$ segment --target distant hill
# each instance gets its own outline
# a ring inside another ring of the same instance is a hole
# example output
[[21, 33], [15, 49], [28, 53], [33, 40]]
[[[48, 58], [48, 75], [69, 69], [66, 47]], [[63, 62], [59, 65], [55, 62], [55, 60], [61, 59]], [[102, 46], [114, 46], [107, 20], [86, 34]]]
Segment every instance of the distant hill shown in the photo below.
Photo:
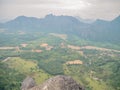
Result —
[[120, 30], [120, 16], [116, 17], [114, 20], [110, 21], [106, 21], [98, 19], [93, 23], [85, 23], [79, 20], [74, 17], [70, 16], [55, 16], [51, 14], [50, 14], [43, 18], [38, 18], [32, 17], [20, 16], [16, 18], [13, 20], [9, 21], [5, 23], [1, 23], [0, 26], [2, 28], [4, 28], [9, 31], [15, 31], [13, 32], [20, 31], [37, 32], [54, 33], [59, 33], [72, 34], [78, 35], [80, 37], [84, 39], [95, 41], [102, 42], [106, 42], [115, 43], [115, 44], [120, 42], [120, 34], [119, 36]]
[[92, 24], [91, 24], [90, 28], [89, 28], [92, 33], [88, 33], [87, 35], [89, 36], [86, 38], [91, 38], [89, 39], [97, 41], [101, 41], [105, 42], [105, 41], [109, 42], [116, 43], [120, 42], [120, 34], [119, 36], [120, 30], [120, 16], [111, 21], [97, 20]]
[[7, 28], [9, 30], [15, 31], [19, 30], [30, 31], [35, 31], [50, 32], [54, 32], [65, 33], [69, 33], [70, 31], [77, 30], [75, 29], [79, 26], [83, 26], [86, 25], [75, 18], [70, 16], [55, 16], [51, 14], [49, 15], [45, 16], [47, 17], [41, 19], [32, 17], [20, 16], [16, 18], [15, 19], [10, 21], [3, 24], [3, 28]]

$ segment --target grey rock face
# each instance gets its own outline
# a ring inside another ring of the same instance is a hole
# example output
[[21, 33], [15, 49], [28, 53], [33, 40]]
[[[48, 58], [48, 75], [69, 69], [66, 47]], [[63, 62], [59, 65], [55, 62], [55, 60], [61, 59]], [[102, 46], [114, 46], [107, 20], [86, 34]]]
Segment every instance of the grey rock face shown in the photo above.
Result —
[[32, 79], [34, 78], [28, 77], [22, 82], [21, 90], [27, 90], [35, 86], [35, 81]]
[[27, 90], [84, 90], [84, 88], [82, 87], [73, 80], [70, 76], [59, 75], [57, 76], [56, 76], [52, 78], [51, 78], [42, 84], [38, 86], [35, 86]]

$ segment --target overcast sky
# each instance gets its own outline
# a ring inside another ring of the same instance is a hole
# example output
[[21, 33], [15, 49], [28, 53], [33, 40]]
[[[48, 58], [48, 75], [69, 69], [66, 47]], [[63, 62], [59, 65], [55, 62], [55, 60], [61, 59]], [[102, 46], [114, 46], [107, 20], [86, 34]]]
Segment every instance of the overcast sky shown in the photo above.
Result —
[[24, 15], [26, 16], [39, 17], [39, 18], [43, 17], [48, 14], [61, 15], [78, 16], [82, 18], [93, 19], [99, 18], [100, 19], [111, 20], [117, 16], [120, 15], [120, 0], [0, 0], [0, 20], [3, 20], [12, 19], [18, 16]]

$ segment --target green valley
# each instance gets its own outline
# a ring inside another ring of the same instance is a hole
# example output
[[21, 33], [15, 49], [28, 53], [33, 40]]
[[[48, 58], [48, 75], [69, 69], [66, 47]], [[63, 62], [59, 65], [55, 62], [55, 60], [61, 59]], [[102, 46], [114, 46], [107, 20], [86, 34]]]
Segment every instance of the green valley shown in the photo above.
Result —
[[79, 83], [84, 86], [86, 90], [120, 90], [120, 66], [119, 68], [120, 62], [120, 49], [119, 44], [108, 43], [104, 43], [98, 42], [82, 39], [79, 37], [74, 35], [57, 33], [47, 33], [39, 32], [29, 33], [20, 31], [18, 32], [13, 32], [12, 34], [6, 31], [2, 32], [0, 32], [0, 37], [2, 37], [0, 41], [0, 90], [20, 90], [20, 86], [25, 77], [30, 76], [34, 78], [37, 84], [39, 84], [43, 82], [49, 78], [54, 76], [57, 75], [67, 75], [71, 76]]

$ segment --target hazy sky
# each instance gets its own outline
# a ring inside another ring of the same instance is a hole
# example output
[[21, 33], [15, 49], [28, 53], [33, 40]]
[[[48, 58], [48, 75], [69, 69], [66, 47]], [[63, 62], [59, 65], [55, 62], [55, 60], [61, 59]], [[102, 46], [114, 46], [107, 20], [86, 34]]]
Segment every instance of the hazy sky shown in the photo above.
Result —
[[114, 18], [119, 15], [120, 15], [120, 0], [0, 0], [0, 20], [12, 19], [18, 16], [23, 15], [27, 16], [38, 17], [40, 18], [45, 16], [45, 15], [53, 13], [53, 14], [58, 15], [63, 15], [76, 16], [80, 16], [81, 18], [96, 19], [96, 18], [110, 20]]

